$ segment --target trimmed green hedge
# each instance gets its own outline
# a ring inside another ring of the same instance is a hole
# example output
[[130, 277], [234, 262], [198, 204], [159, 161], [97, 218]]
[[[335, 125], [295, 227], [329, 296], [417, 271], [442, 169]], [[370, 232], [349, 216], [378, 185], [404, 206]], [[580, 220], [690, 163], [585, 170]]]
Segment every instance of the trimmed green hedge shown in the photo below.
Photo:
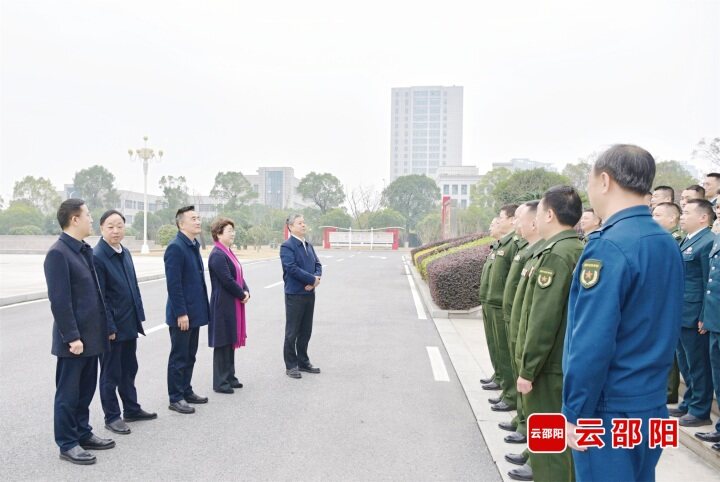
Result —
[[480, 305], [479, 294], [480, 277], [485, 262], [490, 252], [490, 246], [486, 243], [455, 252], [440, 258], [429, 264], [428, 269], [428, 281], [430, 292], [434, 302], [442, 309], [455, 310], [466, 310]]
[[442, 244], [436, 245], [430, 248], [420, 251], [415, 255], [414, 260], [415, 265], [419, 268], [423, 260], [428, 257], [445, 250], [453, 248], [484, 237], [484, 235], [479, 233], [471, 235], [445, 240]]

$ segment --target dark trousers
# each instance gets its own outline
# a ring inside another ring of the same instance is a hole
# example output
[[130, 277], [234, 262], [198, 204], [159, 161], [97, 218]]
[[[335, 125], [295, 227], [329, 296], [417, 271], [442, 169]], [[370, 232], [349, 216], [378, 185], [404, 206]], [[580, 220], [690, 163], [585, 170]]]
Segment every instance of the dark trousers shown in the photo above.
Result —
[[63, 452], [71, 449], [92, 435], [92, 428], [89, 424], [89, 407], [97, 387], [98, 355], [88, 357], [58, 357], [56, 369], [56, 391], [54, 403], [54, 434], [56, 443]]
[[688, 411], [691, 415], [703, 419], [709, 418], [712, 401], [712, 379], [709, 354], [709, 334], [700, 335], [696, 328], [688, 328], [682, 327], [677, 352], [678, 365], [687, 387], [679, 407]]
[[306, 366], [310, 364], [307, 350], [312, 331], [313, 318], [315, 299], [315, 293], [307, 295], [285, 295], [286, 319], [286, 324], [284, 346], [284, 359], [287, 370], [299, 366]]
[[197, 353], [199, 336], [199, 327], [190, 329], [186, 331], [182, 331], [177, 327], [170, 326], [169, 330], [171, 341], [171, 349], [168, 362], [168, 371], [167, 375], [169, 399], [171, 404], [180, 400], [193, 393], [191, 383], [192, 375]]
[[120, 418], [121, 413], [117, 395], [121, 397], [124, 413], [128, 415], [140, 412], [140, 406], [137, 401], [137, 392], [135, 386], [135, 378], [138, 371], [138, 364], [136, 354], [137, 338], [125, 341], [110, 341], [110, 351], [103, 354], [100, 358], [101, 369], [99, 386], [100, 390], [100, 395], [106, 423], [110, 423]]
[[234, 354], [235, 350], [232, 343], [224, 346], [214, 348], [213, 355], [213, 387], [215, 390], [228, 388], [232, 388], [231, 383], [240, 381], [235, 376]]
[[[658, 447], [651, 449], [649, 445], [649, 419], [654, 418], [666, 419], [669, 415], [665, 405], [653, 409], [640, 412], [624, 412], [620, 413], [596, 412], [591, 418], [602, 418], [605, 434], [600, 437], [606, 445], [602, 448], [588, 448], [586, 452], [572, 451], [577, 482], [589, 481], [598, 482], [632, 481], [647, 482], [655, 481], [655, 468], [663, 450]], [[636, 418], [641, 419], [641, 426], [642, 442], [632, 449], [612, 449], [612, 422], [613, 418]]]
[[[716, 400], [720, 403], [720, 332], [708, 332], [709, 337], [709, 355], [711, 363], [712, 373], [712, 378]], [[720, 418], [717, 419], [715, 426], [715, 431], [720, 433]]]
[[667, 392], [667, 403], [677, 403], [679, 396], [679, 392], [680, 374], [677, 359], [677, 353], [675, 353], [673, 357], [673, 364], [669, 373], [668, 379]]

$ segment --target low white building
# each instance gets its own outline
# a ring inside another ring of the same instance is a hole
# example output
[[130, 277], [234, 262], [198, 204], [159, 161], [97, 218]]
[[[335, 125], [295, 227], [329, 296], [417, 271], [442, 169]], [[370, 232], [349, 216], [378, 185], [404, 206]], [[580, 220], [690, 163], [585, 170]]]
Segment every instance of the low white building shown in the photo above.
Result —
[[476, 166], [446, 166], [438, 168], [436, 182], [443, 196], [450, 195], [454, 205], [460, 208], [465, 208], [469, 206], [471, 202], [470, 194], [472, 186], [478, 183], [481, 177]]

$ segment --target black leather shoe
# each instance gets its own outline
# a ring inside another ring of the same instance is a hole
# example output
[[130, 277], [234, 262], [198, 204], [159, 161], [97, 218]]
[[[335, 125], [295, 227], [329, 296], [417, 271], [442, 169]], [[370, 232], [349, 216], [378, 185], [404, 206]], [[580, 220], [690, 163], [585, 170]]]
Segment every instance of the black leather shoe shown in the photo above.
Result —
[[123, 420], [120, 418], [109, 423], [106, 423], [105, 428], [117, 434], [130, 434], [131, 430]]
[[509, 470], [508, 475], [511, 479], [525, 481], [532, 481], [533, 477], [532, 470], [529, 465], [525, 464], [521, 467], [510, 471]]
[[289, 369], [286, 370], [287, 377], [288, 376], [291, 378], [298, 379], [302, 378], [302, 376], [297, 367]]
[[514, 408], [509, 405], [505, 402], [504, 401], [500, 401], [500, 402], [491, 406], [491, 410], [501, 412], [507, 412], [513, 410]]
[[488, 384], [494, 381], [495, 376], [494, 374], [487, 378], [481, 378], [480, 381], [481, 384]]
[[184, 397], [184, 398], [187, 403], [196, 404], [203, 404], [208, 403], [208, 398], [199, 396], [195, 393], [191, 393], [191, 394]]
[[84, 450], [80, 446], [76, 446], [64, 452], [60, 452], [59, 459], [66, 460], [72, 463], [80, 465], [90, 465], [96, 463], [96, 457], [92, 454]]
[[687, 414], [681, 417], [680, 417], [678, 422], [680, 426], [691, 427], [697, 427], [701, 426], [712, 425], [712, 421], [708, 418], [706, 419], [702, 419], [694, 416], [690, 414]]
[[714, 443], [711, 447], [712, 450], [719, 451], [720, 453], [720, 442], [716, 443]]
[[523, 444], [527, 442], [527, 440], [526, 436], [521, 434], [517, 432], [514, 432], [510, 434], [503, 438], [506, 443], [519, 444]]
[[669, 415], [673, 417], [681, 417], [689, 412], [686, 411], [688, 410], [683, 410], [676, 408], [669, 408], [668, 411]]
[[694, 434], [697, 438], [706, 442], [720, 442], [720, 432], [698, 432]]
[[180, 401], [170, 403], [168, 408], [179, 413], [184, 414], [191, 414], [195, 413], [195, 409], [189, 406], [185, 400], [178, 400]]
[[499, 424], [498, 422], [498, 427], [504, 430], [511, 432], [515, 432], [517, 427], [510, 422], [500, 422]]
[[677, 404], [679, 400], [678, 401], [678, 397], [668, 397], [666, 403], [669, 404]]
[[515, 454], [509, 453], [504, 456], [505, 460], [513, 464], [517, 465], [522, 466], [527, 463], [528, 457], [527, 457], [522, 454]]
[[320, 368], [315, 367], [311, 364], [306, 365], [308, 366], [300, 366], [298, 367], [299, 371], [315, 374], [319, 374], [321, 372]]
[[138, 412], [130, 413], [123, 416], [124, 421], [126, 422], [143, 421], [155, 419], [157, 418], [157, 413], [152, 412], [147, 412], [142, 409], [141, 408]]
[[234, 389], [230, 387], [221, 387], [223, 388], [214, 389], [215, 392], [225, 394], [232, 394], [234, 393]]
[[487, 390], [500, 390], [500, 385], [493, 381], [493, 382], [487, 384], [483, 384], [482, 387], [482, 389]]
[[243, 388], [243, 384], [238, 381], [232, 381], [230, 384], [233, 389], [236, 389]]
[[111, 449], [115, 447], [115, 442], [111, 439], [104, 439], [92, 434], [91, 436], [84, 440], [80, 442], [80, 446], [86, 450], [102, 450]]
[[497, 396], [499, 397], [493, 397], [488, 399], [488, 402], [493, 405], [498, 403], [502, 401], [502, 396]]

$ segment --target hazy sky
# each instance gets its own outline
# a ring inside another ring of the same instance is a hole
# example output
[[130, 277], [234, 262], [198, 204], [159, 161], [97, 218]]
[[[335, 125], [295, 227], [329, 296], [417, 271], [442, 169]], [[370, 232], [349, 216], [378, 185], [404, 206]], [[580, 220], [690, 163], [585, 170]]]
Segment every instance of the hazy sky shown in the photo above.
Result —
[[489, 169], [491, 163], [521, 156], [564, 165], [614, 142], [633, 142], [650, 150], [657, 159], [687, 160], [700, 137], [720, 136], [720, 1], [552, 1], [382, 2], [298, 1], [278, 2], [200, 1], [2, 0], [1, 23], [2, 60], [0, 114], [0, 192], [7, 202], [14, 183], [24, 175], [49, 176], [58, 188], [71, 181], [75, 171], [100, 162], [116, 175], [118, 188], [142, 190], [141, 165], [128, 162], [127, 149], [141, 146], [143, 134], [166, 153], [162, 162], [151, 166], [148, 191], [158, 193], [157, 180], [164, 174], [185, 175], [192, 190], [207, 194], [218, 171], [235, 170], [253, 174], [258, 166], [293, 166], [298, 178], [312, 170], [334, 172], [349, 189], [362, 183], [380, 188], [389, 175], [390, 88], [417, 85], [460, 85], [464, 87], [464, 164]]

